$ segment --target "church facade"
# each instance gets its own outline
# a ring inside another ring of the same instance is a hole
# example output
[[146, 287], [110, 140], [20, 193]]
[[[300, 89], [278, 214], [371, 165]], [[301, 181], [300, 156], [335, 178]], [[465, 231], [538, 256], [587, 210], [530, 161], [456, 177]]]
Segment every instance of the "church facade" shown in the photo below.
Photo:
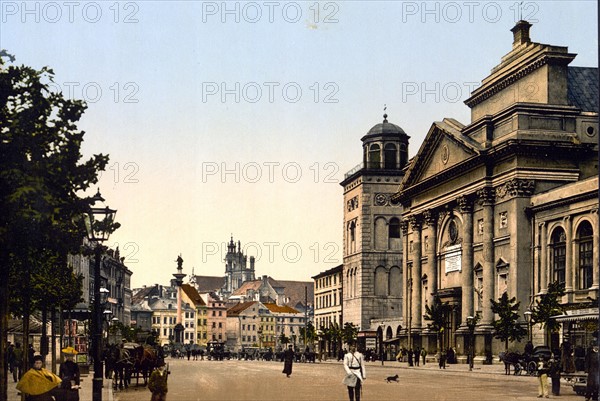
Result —
[[[450, 117], [432, 124], [415, 157], [407, 161], [409, 136], [398, 126], [388, 122], [386, 117], [363, 137], [363, 162], [347, 174], [341, 184], [344, 188], [342, 321], [357, 324], [361, 344], [394, 355], [399, 346], [425, 348], [429, 354], [452, 347], [464, 359], [473, 335], [476, 360], [483, 361], [504, 350], [504, 344], [494, 337], [492, 303], [505, 293], [520, 302], [519, 322], [528, 329], [535, 345], [546, 344], [556, 349], [567, 334], [575, 345], [585, 349], [598, 326], [599, 255], [598, 184], [598, 68], [569, 66], [576, 56], [565, 47], [533, 42], [529, 35], [531, 24], [520, 20], [513, 29], [513, 47], [464, 103], [471, 109], [471, 122], [466, 125]], [[525, 311], [531, 310], [553, 282], [561, 283], [567, 294], [560, 300], [567, 312], [555, 319], [562, 324], [561, 332], [546, 333], [538, 323], [528, 327]], [[436, 298], [450, 307], [440, 336], [429, 328], [425, 314]], [[526, 340], [510, 346], [521, 351]]]
[[[547, 289], [550, 282], [559, 281], [565, 288], [564, 306], [575, 307], [588, 299], [598, 299], [598, 69], [568, 66], [576, 56], [563, 47], [532, 42], [529, 33], [531, 24], [520, 20], [513, 29], [513, 47], [464, 103], [471, 109], [471, 122], [466, 125], [450, 118], [432, 124], [424, 141], [407, 168], [397, 191], [389, 200], [401, 204], [402, 259], [403, 283], [403, 318], [400, 343], [409, 346], [421, 346], [432, 352], [436, 349], [437, 335], [429, 331], [424, 315], [436, 296], [451, 307], [441, 339], [441, 348], [453, 347], [459, 355], [466, 352], [469, 339], [467, 317], [478, 317], [475, 333], [475, 353], [481, 358], [503, 351], [504, 345], [493, 337], [491, 299], [497, 300], [504, 292], [520, 301], [520, 319], [526, 327], [524, 314]], [[544, 338], [543, 332], [535, 332], [535, 343], [557, 344], [559, 340]]]

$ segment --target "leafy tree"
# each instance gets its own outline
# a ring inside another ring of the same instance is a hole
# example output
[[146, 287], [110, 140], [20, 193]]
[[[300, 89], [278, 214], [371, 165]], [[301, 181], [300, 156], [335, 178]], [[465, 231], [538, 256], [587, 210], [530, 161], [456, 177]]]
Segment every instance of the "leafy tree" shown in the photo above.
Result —
[[565, 307], [560, 302], [565, 293], [564, 285], [559, 283], [557, 280], [549, 285], [546, 293], [536, 300], [536, 304], [532, 311], [532, 321], [539, 324], [544, 329], [550, 333], [558, 331], [560, 327], [560, 323], [550, 317], [564, 313]]
[[[314, 346], [314, 341], [316, 337], [316, 331], [314, 326], [312, 322], [310, 321], [309, 321], [306, 326], [306, 331], [304, 327], [300, 327], [300, 336], [304, 342], [304, 338], [306, 338], [306, 342], [304, 345], [310, 344]], [[305, 334], [305, 330], [306, 332], [306, 337]]]
[[355, 341], [359, 330], [357, 326], [350, 322], [346, 322], [343, 327], [341, 336], [343, 340], [345, 343], [349, 343]]
[[519, 314], [520, 302], [516, 302], [516, 297], [510, 298], [509, 300], [507, 292], [504, 292], [497, 302], [490, 298], [492, 306], [492, 312], [498, 315], [499, 319], [494, 319], [493, 323], [495, 338], [505, 342], [505, 351], [508, 351], [508, 342], [519, 341], [527, 335], [527, 331], [519, 322]]
[[[70, 299], [52, 280], [54, 275], [63, 276], [67, 254], [79, 252], [85, 229], [81, 216], [90, 206], [90, 198], [81, 199], [78, 194], [97, 182], [97, 173], [105, 168], [109, 158], [105, 155], [96, 155], [82, 163], [80, 150], [84, 134], [76, 126], [86, 107], [82, 101], [65, 99], [61, 93], [52, 93], [49, 88], [54, 76], [53, 71], [45, 66], [40, 71], [30, 67], [13, 65], [15, 58], [0, 50], [0, 211], [0, 311], [0, 329], [3, 344], [6, 340], [9, 311], [18, 312], [23, 316], [23, 348], [27, 348], [29, 337], [29, 315], [42, 304], [50, 306], [49, 300]], [[7, 400], [6, 356], [4, 347], [0, 347], [0, 400]], [[23, 302], [10, 304], [8, 300], [18, 300]]]
[[279, 342], [285, 346], [286, 345], [289, 343], [290, 343], [290, 338], [288, 337], [283, 333], [281, 333], [281, 335], [279, 337]]
[[425, 304], [425, 312], [426, 312], [423, 316], [424, 320], [431, 321], [427, 325], [430, 330], [436, 333], [436, 346], [439, 351], [440, 345], [440, 337], [442, 333], [445, 328], [447, 317], [451, 310], [451, 307], [448, 302], [442, 303], [441, 299], [436, 295], [431, 306]]

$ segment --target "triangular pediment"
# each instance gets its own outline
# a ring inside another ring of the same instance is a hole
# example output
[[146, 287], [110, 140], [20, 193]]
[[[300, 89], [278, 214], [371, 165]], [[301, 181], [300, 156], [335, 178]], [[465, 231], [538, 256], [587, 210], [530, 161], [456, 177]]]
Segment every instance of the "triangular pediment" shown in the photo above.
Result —
[[436, 175], [453, 168], [469, 159], [479, 155], [479, 147], [477, 143], [461, 133], [461, 131], [464, 126], [455, 120], [451, 119], [445, 119], [441, 122], [437, 122], [433, 123], [428, 133], [417, 154], [411, 161], [410, 166], [400, 187], [400, 191]]

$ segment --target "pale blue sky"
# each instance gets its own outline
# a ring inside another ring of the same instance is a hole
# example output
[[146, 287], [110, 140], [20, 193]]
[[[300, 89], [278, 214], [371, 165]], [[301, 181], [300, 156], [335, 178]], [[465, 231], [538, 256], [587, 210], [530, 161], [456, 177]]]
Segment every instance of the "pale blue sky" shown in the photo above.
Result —
[[[244, 245], [253, 242], [247, 253], [258, 257], [256, 271], [280, 279], [304, 280], [342, 262], [342, 189], [338, 184], [344, 173], [361, 161], [361, 137], [380, 120], [386, 103], [390, 121], [399, 125], [411, 136], [410, 155], [415, 155], [432, 122], [450, 116], [468, 124], [470, 110], [463, 104], [473, 83], [479, 83], [512, 47], [511, 29], [520, 16], [533, 22], [532, 41], [565, 46], [578, 55], [572, 66], [597, 66], [597, 6], [595, 1], [483, 2], [315, 2], [227, 2], [225, 11], [223, 2], [180, 1], [84, 2], [26, 2], [1, 0], [0, 47], [17, 56], [17, 62], [37, 67], [52, 66], [62, 91], [88, 100], [88, 109], [79, 126], [87, 132], [84, 153], [110, 153], [110, 169], [104, 173], [99, 186], [109, 205], [117, 209], [122, 228], [110, 238], [109, 245], [119, 243], [136, 286], [168, 281], [176, 268], [175, 257], [182, 252], [185, 274], [223, 275], [224, 244], [231, 234]], [[232, 170], [239, 163], [239, 183], [233, 173], [221, 177], [222, 167]], [[422, 99], [422, 86], [433, 91]], [[222, 89], [230, 90], [222, 100]], [[406, 92], [419, 87], [419, 93]]]

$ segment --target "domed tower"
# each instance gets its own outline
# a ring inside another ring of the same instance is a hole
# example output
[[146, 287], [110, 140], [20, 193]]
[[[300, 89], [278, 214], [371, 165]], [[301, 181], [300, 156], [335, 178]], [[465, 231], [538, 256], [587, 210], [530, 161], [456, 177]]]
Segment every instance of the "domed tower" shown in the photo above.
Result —
[[384, 120], [374, 126], [362, 137], [363, 147], [363, 162], [347, 173], [341, 184], [344, 190], [343, 311], [343, 322], [353, 322], [362, 331], [377, 331], [383, 322], [395, 330], [402, 326], [402, 247], [400, 225], [402, 206], [391, 200], [392, 195], [396, 192], [404, 175], [408, 159], [409, 137], [401, 127], [389, 122], [385, 113]]
[[409, 137], [402, 128], [397, 125], [388, 122], [386, 113], [384, 119], [382, 123], [377, 124], [371, 128], [367, 134], [361, 139], [363, 143], [363, 163], [366, 168], [371, 169], [375, 169], [398, 170], [404, 168], [408, 160], [408, 147]]

